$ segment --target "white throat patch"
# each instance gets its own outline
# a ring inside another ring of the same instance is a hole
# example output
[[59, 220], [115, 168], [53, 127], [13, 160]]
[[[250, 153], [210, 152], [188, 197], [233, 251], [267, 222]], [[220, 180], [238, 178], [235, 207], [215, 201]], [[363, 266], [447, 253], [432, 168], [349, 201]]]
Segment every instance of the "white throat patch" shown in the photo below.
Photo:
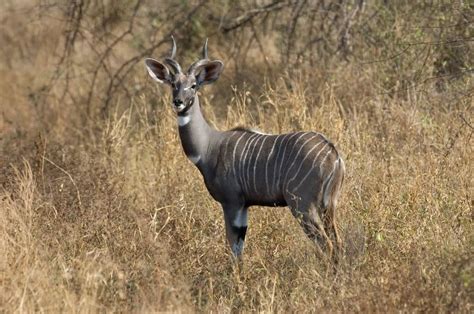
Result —
[[178, 125], [180, 126], [184, 126], [188, 124], [191, 120], [191, 117], [188, 115], [184, 115], [186, 116], [178, 116]]

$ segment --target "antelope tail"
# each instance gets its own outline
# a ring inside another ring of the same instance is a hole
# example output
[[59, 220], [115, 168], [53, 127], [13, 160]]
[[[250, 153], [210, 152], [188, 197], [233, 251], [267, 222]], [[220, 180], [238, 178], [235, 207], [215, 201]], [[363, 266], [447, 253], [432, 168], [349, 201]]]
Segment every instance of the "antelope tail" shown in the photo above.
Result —
[[339, 156], [335, 163], [334, 169], [330, 174], [323, 186], [323, 207], [325, 210], [334, 211], [337, 204], [337, 201], [344, 178], [345, 170], [345, 165], [342, 159]]

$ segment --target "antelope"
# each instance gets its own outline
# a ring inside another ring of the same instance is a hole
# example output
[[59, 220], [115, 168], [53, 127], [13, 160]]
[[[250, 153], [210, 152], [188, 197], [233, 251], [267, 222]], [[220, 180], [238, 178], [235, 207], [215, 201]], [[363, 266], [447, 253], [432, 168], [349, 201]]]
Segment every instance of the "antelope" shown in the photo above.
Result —
[[213, 128], [208, 124], [201, 111], [198, 94], [200, 88], [217, 80], [225, 67], [221, 60], [209, 60], [208, 55], [207, 39], [202, 49], [202, 59], [193, 63], [185, 73], [176, 59], [176, 42], [172, 36], [171, 56], [165, 58], [163, 63], [151, 58], [145, 59], [146, 68], [150, 76], [159, 83], [167, 84], [172, 88], [173, 108], [176, 114], [180, 140], [185, 154], [199, 170], [209, 193], [222, 206], [225, 224], [226, 236], [234, 257], [241, 260], [248, 223], [248, 208], [255, 205], [278, 207], [288, 206], [308, 237], [314, 242], [321, 253], [323, 248], [333, 252], [333, 239], [340, 250], [342, 244], [335, 223], [335, 210], [345, 171], [344, 163], [335, 147], [324, 135], [314, 132], [298, 132], [275, 135], [264, 134], [250, 129], [239, 127], [226, 131], [220, 131]]

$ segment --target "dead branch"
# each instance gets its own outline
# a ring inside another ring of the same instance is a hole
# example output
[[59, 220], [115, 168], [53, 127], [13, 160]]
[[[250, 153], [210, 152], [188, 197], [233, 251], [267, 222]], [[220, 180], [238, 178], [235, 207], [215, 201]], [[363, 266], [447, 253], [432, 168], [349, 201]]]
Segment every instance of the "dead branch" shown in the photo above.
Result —
[[222, 32], [227, 33], [236, 29], [244, 25], [257, 16], [263, 13], [265, 13], [277, 11], [289, 6], [289, 3], [285, 1], [274, 1], [274, 2], [259, 8], [252, 9], [239, 16], [222, 27]]

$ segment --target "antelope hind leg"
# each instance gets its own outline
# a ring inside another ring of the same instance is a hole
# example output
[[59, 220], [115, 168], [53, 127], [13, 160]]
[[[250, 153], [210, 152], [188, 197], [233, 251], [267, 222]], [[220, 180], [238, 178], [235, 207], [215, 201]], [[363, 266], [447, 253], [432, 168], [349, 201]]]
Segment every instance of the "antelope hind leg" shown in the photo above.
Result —
[[324, 226], [326, 230], [326, 232], [330, 237], [330, 241], [334, 240], [334, 241], [336, 245], [336, 250], [334, 258], [338, 259], [343, 252], [342, 245], [342, 241], [340, 237], [336, 226], [335, 217], [335, 210], [332, 208], [328, 208], [323, 218]]
[[299, 206], [296, 204], [292, 204], [292, 206], [289, 206], [293, 215], [299, 222], [301, 226], [306, 234], [315, 244], [317, 249], [321, 255], [324, 255], [324, 251], [327, 249], [331, 255], [332, 253], [333, 247], [331, 242], [325, 230], [323, 222], [318, 213], [317, 209], [313, 205], [305, 206]]

